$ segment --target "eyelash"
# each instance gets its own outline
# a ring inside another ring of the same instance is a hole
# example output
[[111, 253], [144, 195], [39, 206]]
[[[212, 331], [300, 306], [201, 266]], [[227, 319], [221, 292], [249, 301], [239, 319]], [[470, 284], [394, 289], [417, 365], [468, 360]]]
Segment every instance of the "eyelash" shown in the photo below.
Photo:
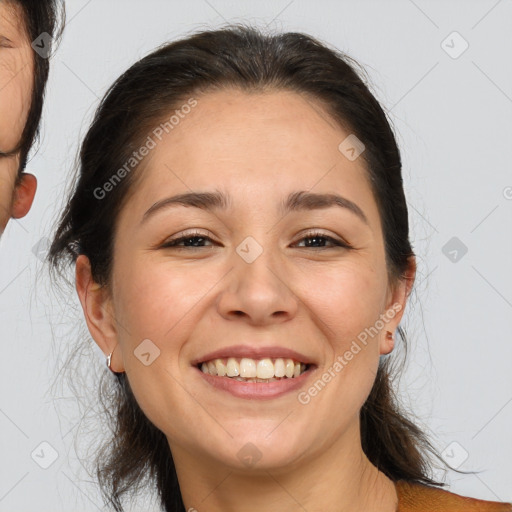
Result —
[[[326, 249], [338, 247], [348, 249], [352, 248], [348, 243], [341, 241], [317, 231], [309, 231], [298, 241], [300, 242], [304, 240], [318, 238], [326, 240], [333, 245], [330, 247], [305, 247], [303, 248], [316, 249]], [[179, 246], [176, 244], [193, 239], [200, 238], [207, 240], [214, 241], [210, 238], [202, 233], [196, 231], [178, 238], [170, 240], [162, 245], [161, 248], [190, 249], [200, 249], [206, 246], [193, 247], [195, 246]]]

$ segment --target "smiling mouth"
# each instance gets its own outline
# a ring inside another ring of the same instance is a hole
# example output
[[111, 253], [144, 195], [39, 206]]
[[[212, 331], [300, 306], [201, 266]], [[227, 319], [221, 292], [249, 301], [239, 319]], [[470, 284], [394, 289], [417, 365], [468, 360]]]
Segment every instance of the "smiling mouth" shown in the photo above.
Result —
[[265, 358], [261, 359], [241, 358], [229, 357], [231, 358], [219, 358], [198, 363], [197, 368], [204, 373], [212, 376], [223, 377], [245, 382], [261, 383], [272, 382], [284, 379], [291, 379], [299, 377], [312, 366], [289, 358]]

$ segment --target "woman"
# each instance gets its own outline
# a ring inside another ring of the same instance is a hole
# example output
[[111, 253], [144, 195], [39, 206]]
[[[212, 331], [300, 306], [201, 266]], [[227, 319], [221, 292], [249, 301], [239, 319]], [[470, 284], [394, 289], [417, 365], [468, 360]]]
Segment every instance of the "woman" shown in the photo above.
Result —
[[512, 510], [512, 505], [464, 498], [444, 490], [431, 476], [429, 455], [435, 454], [425, 435], [398, 409], [390, 383], [390, 358], [397, 334], [404, 339], [400, 323], [415, 277], [415, 257], [409, 241], [407, 209], [402, 184], [400, 154], [384, 112], [356, 72], [355, 62], [304, 34], [264, 35], [252, 27], [235, 26], [204, 32], [164, 46], [130, 68], [113, 85], [102, 102], [81, 149], [80, 173], [48, 254], [53, 268], [65, 272], [70, 259], [75, 264], [76, 286], [89, 330], [116, 377], [111, 390], [99, 385], [114, 423], [111, 444], [98, 460], [98, 475], [105, 498], [120, 512], [122, 496], [147, 476], [154, 478], [165, 511], [327, 510], [331, 511]]

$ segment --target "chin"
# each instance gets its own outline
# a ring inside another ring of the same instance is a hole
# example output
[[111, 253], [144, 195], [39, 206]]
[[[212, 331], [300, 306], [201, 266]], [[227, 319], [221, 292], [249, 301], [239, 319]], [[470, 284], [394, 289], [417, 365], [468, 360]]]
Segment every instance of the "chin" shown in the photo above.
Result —
[[[292, 433], [288, 432], [284, 429], [278, 434], [279, 427], [271, 434], [272, 430], [265, 427], [253, 435], [248, 435], [246, 430], [243, 434], [235, 435], [227, 441], [227, 445], [223, 451], [216, 450], [211, 456], [222, 461], [222, 463], [239, 471], [271, 471], [292, 466], [303, 456], [304, 442], [294, 437]], [[274, 423], [274, 429], [280, 423]]]

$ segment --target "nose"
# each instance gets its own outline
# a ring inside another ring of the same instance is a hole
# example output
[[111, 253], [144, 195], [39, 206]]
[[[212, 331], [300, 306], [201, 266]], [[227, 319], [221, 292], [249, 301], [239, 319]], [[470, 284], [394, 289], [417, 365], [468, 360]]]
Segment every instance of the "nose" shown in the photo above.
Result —
[[236, 254], [234, 256], [234, 268], [229, 272], [217, 302], [218, 314], [229, 320], [240, 318], [252, 325], [262, 325], [285, 322], [293, 318], [297, 314], [299, 299], [293, 291], [283, 265], [278, 265], [269, 258], [265, 250], [255, 261], [249, 264]]

